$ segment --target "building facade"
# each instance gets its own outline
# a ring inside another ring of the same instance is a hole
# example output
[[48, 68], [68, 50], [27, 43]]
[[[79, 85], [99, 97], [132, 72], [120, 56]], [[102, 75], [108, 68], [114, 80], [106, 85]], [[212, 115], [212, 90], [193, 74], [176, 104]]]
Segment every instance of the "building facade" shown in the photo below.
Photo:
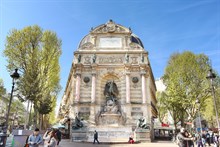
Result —
[[[148, 57], [148, 53], [145, 49], [141, 41], [136, 35], [132, 33], [131, 29], [118, 24], [117, 24], [111, 20], [104, 24], [100, 25], [92, 29], [81, 41], [76, 52], [74, 52], [74, 57], [62, 101], [60, 105], [59, 114], [60, 122], [65, 123], [68, 119], [70, 130], [70, 135], [73, 140], [80, 140], [91, 141], [92, 137], [91, 133], [95, 130], [99, 131], [100, 140], [108, 142], [114, 140], [127, 140], [131, 133], [141, 140], [141, 134], [137, 132], [145, 132], [145, 138], [150, 141], [152, 137], [153, 121], [151, 120], [157, 116], [156, 103], [156, 99], [155, 95], [156, 89], [154, 78]], [[127, 132], [126, 135], [122, 135], [123, 132]]]

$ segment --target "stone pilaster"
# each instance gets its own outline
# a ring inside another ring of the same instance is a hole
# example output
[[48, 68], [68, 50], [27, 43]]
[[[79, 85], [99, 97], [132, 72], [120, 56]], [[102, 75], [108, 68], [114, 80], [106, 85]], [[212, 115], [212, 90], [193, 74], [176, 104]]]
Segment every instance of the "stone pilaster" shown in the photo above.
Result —
[[126, 75], [126, 103], [130, 103], [130, 72], [127, 72]]
[[91, 96], [91, 103], [95, 103], [96, 99], [96, 70], [97, 64], [93, 63], [92, 66], [92, 81]]
[[76, 74], [76, 84], [75, 97], [75, 102], [78, 103], [80, 99], [80, 90], [81, 78], [81, 74], [77, 73], [79, 74]]
[[146, 85], [145, 74], [147, 73], [143, 72], [141, 74], [142, 88], [142, 103], [145, 104], [146, 102]]
[[125, 74], [126, 88], [126, 103], [129, 104], [130, 102], [130, 64], [128, 63], [126, 64], [125, 65]]

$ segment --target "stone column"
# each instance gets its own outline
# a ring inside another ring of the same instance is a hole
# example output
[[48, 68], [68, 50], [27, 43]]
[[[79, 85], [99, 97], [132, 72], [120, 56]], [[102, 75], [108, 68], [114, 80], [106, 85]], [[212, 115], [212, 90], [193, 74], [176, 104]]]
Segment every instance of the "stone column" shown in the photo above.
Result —
[[127, 72], [126, 75], [126, 103], [130, 103], [130, 72]]
[[94, 72], [92, 75], [92, 86], [91, 91], [92, 89], [91, 94], [91, 103], [95, 103], [96, 91], [96, 75]]
[[81, 75], [80, 74], [76, 74], [76, 85], [75, 98], [75, 102], [78, 103], [80, 98], [80, 89], [81, 79]]
[[142, 85], [142, 103], [145, 104], [146, 102], [146, 83], [145, 74], [147, 73], [143, 72], [141, 73]]

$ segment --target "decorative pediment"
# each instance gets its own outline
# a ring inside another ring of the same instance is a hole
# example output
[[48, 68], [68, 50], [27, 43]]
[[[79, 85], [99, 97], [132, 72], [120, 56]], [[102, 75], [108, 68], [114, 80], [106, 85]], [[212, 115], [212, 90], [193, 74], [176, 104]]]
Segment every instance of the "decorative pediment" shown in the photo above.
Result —
[[94, 29], [91, 30], [91, 33], [131, 33], [131, 30], [120, 25], [116, 24], [111, 20], [110, 19], [107, 23], [99, 26]]

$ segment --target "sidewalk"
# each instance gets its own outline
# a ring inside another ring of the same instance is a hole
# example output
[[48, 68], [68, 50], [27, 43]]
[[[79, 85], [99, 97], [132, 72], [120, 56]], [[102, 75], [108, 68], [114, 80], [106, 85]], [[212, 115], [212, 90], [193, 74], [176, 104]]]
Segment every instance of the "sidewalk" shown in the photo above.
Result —
[[101, 144], [103, 143], [98, 144], [86, 143], [81, 143], [71, 142], [68, 140], [61, 140], [59, 147], [127, 147], [131, 146], [136, 147], [177, 147], [177, 145], [171, 142], [165, 141], [156, 142], [150, 143], [146, 143], [130, 144]]

